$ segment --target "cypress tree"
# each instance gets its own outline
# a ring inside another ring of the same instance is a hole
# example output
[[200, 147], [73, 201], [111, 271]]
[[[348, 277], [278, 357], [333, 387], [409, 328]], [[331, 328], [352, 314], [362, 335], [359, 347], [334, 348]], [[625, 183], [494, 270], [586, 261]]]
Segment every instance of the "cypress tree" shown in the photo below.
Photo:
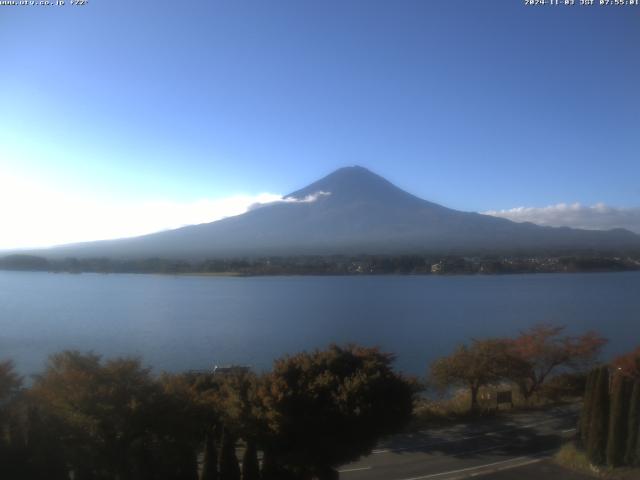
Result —
[[260, 480], [260, 473], [258, 460], [257, 455], [257, 449], [254, 441], [250, 440], [247, 443], [245, 451], [243, 456], [242, 469], [242, 476], [243, 480]]
[[262, 480], [281, 480], [280, 474], [281, 472], [272, 453], [266, 448], [263, 453], [261, 473]]
[[198, 474], [197, 453], [186, 444], [179, 453], [179, 478], [182, 480], [198, 480]]
[[74, 480], [96, 480], [97, 476], [93, 470], [91, 470], [88, 466], [83, 465], [78, 467], [78, 469], [73, 471], [74, 473]]
[[638, 440], [640, 427], [640, 381], [635, 381], [633, 385], [630, 397], [628, 415], [627, 440], [625, 454], [625, 464], [630, 465], [637, 465], [640, 461]]
[[592, 369], [587, 376], [582, 410], [578, 427], [579, 431], [579, 439], [582, 446], [586, 446], [588, 436], [590, 419], [592, 415], [592, 409], [593, 399], [598, 372], [598, 369]]
[[280, 463], [278, 459], [267, 450], [264, 450], [263, 455], [261, 473], [261, 480], [298, 480], [301, 478], [308, 478], [306, 477], [301, 477], [300, 474], [295, 474], [290, 470], [286, 468]]
[[603, 464], [606, 459], [606, 453], [608, 426], [609, 410], [609, 378], [608, 367], [604, 366], [599, 369], [597, 379], [594, 387], [593, 402], [591, 408], [592, 413], [589, 427], [587, 445], [587, 455], [591, 463], [598, 465]]
[[205, 449], [204, 453], [203, 466], [201, 474], [201, 480], [218, 480], [217, 459], [217, 454], [214, 435], [212, 431], [207, 434], [205, 442]]
[[235, 452], [235, 440], [227, 428], [223, 430], [221, 450], [220, 449], [219, 471], [219, 480], [240, 480], [241, 476], [239, 465]]
[[619, 373], [613, 376], [609, 421], [608, 438], [606, 454], [607, 460], [607, 464], [612, 467], [623, 465], [626, 447], [628, 420], [627, 418], [629, 397], [628, 386], [629, 383], [627, 377]]

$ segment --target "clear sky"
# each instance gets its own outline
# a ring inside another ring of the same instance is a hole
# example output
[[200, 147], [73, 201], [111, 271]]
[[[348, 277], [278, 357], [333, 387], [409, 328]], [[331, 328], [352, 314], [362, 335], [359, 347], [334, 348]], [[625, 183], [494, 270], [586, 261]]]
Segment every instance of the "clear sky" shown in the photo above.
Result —
[[0, 6], [0, 230], [0, 249], [138, 234], [238, 213], [250, 203], [279, 197], [345, 165], [362, 164], [418, 196], [461, 210], [529, 212], [542, 216], [547, 206], [556, 216], [564, 211], [626, 214], [640, 227], [640, 6], [525, 6], [523, 1], [330, 0], [242, 1], [89, 0], [87, 6], [63, 6]]

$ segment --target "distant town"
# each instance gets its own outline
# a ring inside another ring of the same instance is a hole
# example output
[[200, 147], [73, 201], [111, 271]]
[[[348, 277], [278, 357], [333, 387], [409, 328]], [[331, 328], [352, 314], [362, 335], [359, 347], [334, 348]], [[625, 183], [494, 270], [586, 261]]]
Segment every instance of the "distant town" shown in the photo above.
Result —
[[372, 255], [299, 256], [281, 257], [214, 259], [200, 261], [172, 260], [157, 258], [118, 260], [103, 258], [70, 258], [51, 260], [38, 256], [15, 254], [0, 258], [0, 269], [5, 270], [83, 273], [145, 273], [256, 276], [283, 275], [365, 275], [398, 274], [433, 275], [489, 274], [554, 273], [640, 271], [640, 255], [610, 256], [591, 254], [570, 255], [498, 256]]

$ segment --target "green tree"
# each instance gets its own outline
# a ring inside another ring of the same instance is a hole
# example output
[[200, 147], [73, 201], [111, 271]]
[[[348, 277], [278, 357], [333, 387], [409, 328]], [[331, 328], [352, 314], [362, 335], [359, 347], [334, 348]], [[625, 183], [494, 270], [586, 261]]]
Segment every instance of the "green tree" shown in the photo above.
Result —
[[242, 474], [244, 480], [259, 479], [260, 471], [257, 455], [257, 446], [258, 442], [264, 443], [267, 433], [264, 410], [258, 398], [258, 392], [259, 378], [252, 372], [241, 369], [216, 376], [219, 384], [218, 403], [221, 413], [221, 418], [227, 432], [235, 438], [243, 439], [246, 447], [244, 452]]
[[586, 446], [589, 433], [589, 425], [592, 414], [593, 399], [595, 391], [595, 386], [599, 371], [600, 370], [594, 369], [589, 372], [587, 377], [584, 396], [583, 399], [583, 404], [579, 424], [579, 438], [582, 445]]
[[276, 361], [272, 372], [261, 385], [260, 396], [265, 408], [269, 430], [268, 453], [276, 465], [282, 465], [299, 478], [316, 477], [322, 479], [334, 478], [336, 467], [370, 452], [382, 436], [397, 432], [411, 419], [416, 383], [392, 371], [393, 356], [372, 348], [354, 346], [340, 347], [332, 344], [328, 349], [286, 357]]
[[133, 472], [144, 470], [150, 463], [144, 459], [151, 453], [146, 450], [146, 446], [157, 445], [164, 427], [159, 424], [174, 413], [164, 407], [173, 403], [165, 403], [162, 390], [156, 381], [151, 377], [149, 369], [142, 367], [137, 359], [117, 359], [104, 362], [96, 354], [67, 351], [51, 356], [43, 375], [36, 379], [32, 392], [44, 413], [58, 421], [58, 440], [64, 444], [68, 460], [77, 477], [129, 479]]
[[473, 340], [470, 346], [464, 345], [459, 346], [453, 354], [439, 359], [432, 364], [430, 372], [430, 379], [433, 384], [442, 389], [454, 386], [462, 386], [469, 389], [470, 397], [470, 410], [475, 411], [479, 408], [478, 401], [478, 393], [481, 387], [497, 383], [515, 366], [516, 361], [510, 357], [507, 342], [500, 339], [491, 339], [487, 340]]
[[607, 447], [607, 465], [615, 467], [623, 465], [626, 448], [628, 421], [628, 410], [630, 391], [628, 378], [620, 373], [613, 375], [610, 407], [609, 424]]
[[247, 441], [242, 463], [242, 476], [243, 480], [260, 480], [260, 472], [256, 445], [254, 441]]
[[265, 422], [265, 415], [263, 407], [258, 398], [258, 387], [260, 380], [257, 375], [249, 371], [239, 370], [234, 372], [218, 375], [216, 377], [219, 387], [217, 394], [217, 404], [221, 414], [221, 421], [234, 437], [243, 439], [247, 442], [257, 442], [265, 436], [267, 428]]
[[604, 464], [606, 459], [606, 453], [609, 415], [609, 373], [607, 366], [599, 368], [593, 399], [591, 420], [589, 426], [589, 431], [587, 445], [587, 455], [591, 463], [598, 465]]
[[22, 386], [22, 379], [15, 371], [14, 365], [11, 360], [8, 360], [0, 362], [0, 406], [5, 405], [10, 400], [18, 394]]
[[218, 475], [217, 462], [218, 456], [215, 441], [215, 436], [213, 431], [211, 431], [206, 434], [205, 446], [201, 476], [201, 480], [218, 480]]
[[204, 472], [208, 476], [203, 478], [215, 479], [217, 457], [213, 432], [220, 418], [218, 407], [218, 394], [220, 387], [211, 374], [200, 373], [168, 374], [164, 373], [159, 380], [163, 390], [162, 403], [155, 407], [159, 412], [156, 430], [162, 437], [161, 447], [164, 451], [162, 459], [170, 464], [163, 467], [163, 471], [174, 470], [173, 477], [180, 478], [197, 478], [197, 456], [204, 444], [205, 464]]
[[11, 360], [0, 362], [0, 454], [9, 447], [9, 444], [13, 443], [11, 436], [11, 428], [12, 419], [15, 419], [16, 401], [21, 393], [22, 379], [15, 371], [14, 366]]
[[632, 382], [627, 415], [627, 439], [624, 458], [624, 463], [628, 465], [636, 465], [640, 463], [640, 434], [639, 430], [640, 426], [640, 346], [634, 350], [619, 356], [613, 360], [612, 365], [616, 372], [628, 378]]
[[26, 443], [25, 432], [20, 420], [25, 411], [21, 405], [25, 397], [21, 389], [23, 380], [17, 375], [11, 360], [0, 362], [0, 477], [7, 478], [19, 478], [24, 475], [24, 469], [27, 465], [26, 458]]
[[69, 472], [66, 462], [66, 453], [59, 441], [59, 423], [44, 414], [40, 408], [27, 398], [26, 411], [27, 437], [27, 451], [28, 465], [23, 465], [24, 470], [20, 476], [32, 480], [69, 480]]
[[628, 433], [624, 461], [626, 465], [637, 465], [640, 459], [639, 452], [639, 442], [638, 442], [640, 426], [640, 381], [636, 379], [633, 383], [629, 404], [627, 430]]
[[261, 472], [261, 480], [295, 480], [296, 478], [293, 474], [286, 469], [282, 464], [278, 463], [270, 447], [266, 444], [263, 454]]
[[224, 427], [222, 435], [219, 462], [219, 480], [240, 480], [241, 475], [237, 457], [235, 451], [235, 439], [231, 431]]

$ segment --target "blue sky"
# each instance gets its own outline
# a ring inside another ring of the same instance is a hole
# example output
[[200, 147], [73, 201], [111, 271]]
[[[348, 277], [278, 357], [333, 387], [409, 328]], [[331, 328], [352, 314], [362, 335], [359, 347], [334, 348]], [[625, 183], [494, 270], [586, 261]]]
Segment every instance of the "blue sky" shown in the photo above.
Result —
[[[165, 226], [160, 218], [152, 226], [128, 219], [145, 231], [201, 220], [208, 209], [223, 213], [230, 198], [252, 202], [260, 194], [284, 195], [343, 165], [362, 164], [415, 194], [457, 209], [481, 211], [580, 203], [585, 208], [600, 204], [635, 213], [640, 204], [640, 7], [525, 6], [519, 1], [209, 1], [203, 2], [92, 0], [85, 7], [0, 7], [0, 40], [4, 46], [0, 66], [0, 182], [0, 218], [15, 234], [0, 247], [25, 246], [143, 233], [138, 230], [99, 230], [88, 221], [94, 211], [103, 212], [100, 224], [116, 226], [114, 218], [127, 212], [160, 217], [168, 204], [177, 212]], [[52, 220], [48, 229], [21, 228], [26, 218], [37, 219], [38, 215]], [[49, 233], [55, 228], [68, 234], [52, 238]], [[153, 203], [153, 215], [143, 209]]]

